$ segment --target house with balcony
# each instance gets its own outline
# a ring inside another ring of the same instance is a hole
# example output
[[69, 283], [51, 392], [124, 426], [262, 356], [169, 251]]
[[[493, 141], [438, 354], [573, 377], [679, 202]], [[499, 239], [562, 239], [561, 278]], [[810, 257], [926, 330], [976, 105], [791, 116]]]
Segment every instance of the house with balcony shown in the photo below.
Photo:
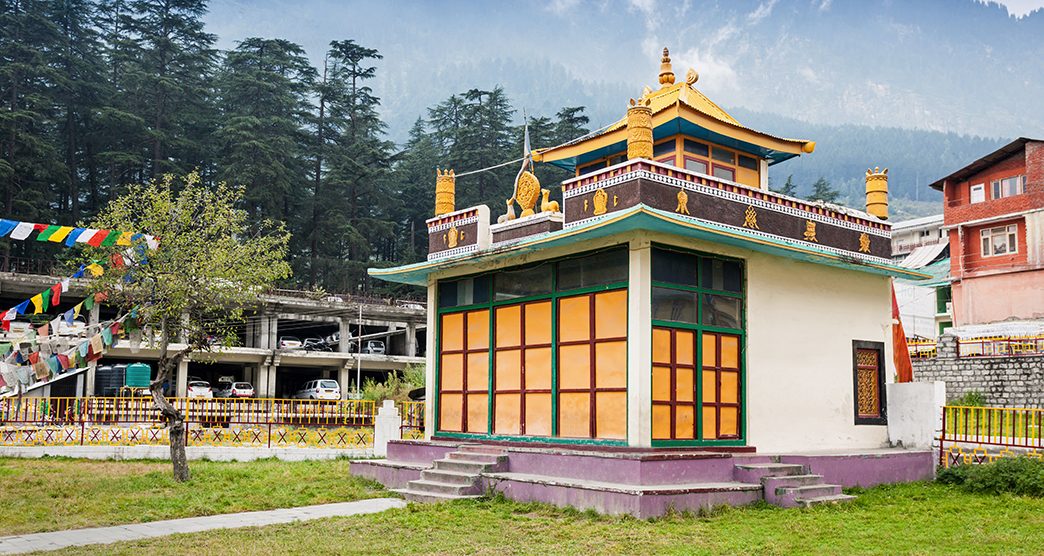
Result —
[[1044, 319], [1044, 181], [1044, 140], [1021, 137], [929, 185], [944, 194], [944, 229], [949, 239], [953, 323], [957, 326], [989, 323], [1013, 319]]

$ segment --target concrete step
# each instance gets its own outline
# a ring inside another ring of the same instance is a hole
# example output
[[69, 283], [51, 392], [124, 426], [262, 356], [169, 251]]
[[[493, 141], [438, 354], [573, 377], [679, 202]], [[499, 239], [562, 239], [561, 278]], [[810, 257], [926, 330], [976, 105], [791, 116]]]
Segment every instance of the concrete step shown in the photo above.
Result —
[[739, 464], [734, 467], [734, 480], [747, 483], [760, 483], [762, 478], [767, 477], [777, 477], [801, 475], [807, 474], [807, 471], [803, 465], [797, 464], [763, 463], [755, 463], [751, 464]]
[[821, 496], [805, 499], [799, 498], [795, 501], [802, 507], [808, 507], [818, 505], [845, 503], [850, 502], [856, 498], [855, 496], [842, 494], [836, 494], [834, 495]]
[[778, 488], [785, 487], [795, 487], [822, 484], [823, 480], [822, 475], [808, 474], [803, 475], [777, 476], [763, 477], [761, 481], [767, 492], [775, 492]]
[[506, 463], [507, 457], [503, 455], [499, 455], [480, 452], [458, 452], [460, 451], [447, 454], [448, 459], [481, 463], [495, 465]]
[[434, 460], [434, 469], [477, 475], [489, 470], [493, 470], [496, 466], [495, 464], [470, 461], [466, 460], [445, 458], [447, 459]]
[[506, 455], [506, 450], [502, 447], [480, 444], [463, 444], [457, 447], [457, 452], [478, 453], [500, 456]]
[[403, 489], [394, 489], [393, 491], [403, 496], [407, 501], [421, 503], [437, 503], [463, 499], [476, 499], [482, 497], [479, 495], [453, 495], [434, 493], [416, 491], [409, 488]]
[[470, 485], [475, 483], [479, 479], [479, 475], [468, 473], [464, 473], [452, 471], [435, 469], [426, 469], [421, 472], [421, 479], [431, 481], [452, 484]]
[[828, 484], [819, 484], [815, 485], [808, 485], [796, 487], [781, 487], [776, 489], [776, 494], [783, 497], [791, 497], [794, 499], [808, 499], [841, 494], [843, 489], [840, 485]]
[[460, 484], [446, 483], [422, 479], [408, 482], [407, 490], [430, 494], [438, 494], [460, 496], [482, 494], [480, 486], [476, 484]]

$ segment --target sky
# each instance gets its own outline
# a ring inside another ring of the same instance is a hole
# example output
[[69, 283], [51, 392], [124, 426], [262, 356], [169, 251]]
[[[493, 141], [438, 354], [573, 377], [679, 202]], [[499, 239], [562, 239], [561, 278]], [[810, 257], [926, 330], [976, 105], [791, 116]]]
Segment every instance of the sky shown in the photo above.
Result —
[[[291, 4], [275, 0], [213, 0], [206, 21], [208, 30], [219, 37], [218, 47], [228, 49], [247, 36], [281, 37], [302, 45], [317, 66], [330, 40], [351, 38], [382, 53], [374, 86], [393, 139], [401, 140], [410, 123], [437, 101], [470, 88], [503, 85], [511, 98], [531, 113], [553, 113], [555, 106], [587, 105], [596, 126], [614, 119], [628, 96], [638, 96], [643, 85], [654, 85], [660, 48], [670, 45], [677, 74], [694, 67], [700, 74], [699, 88], [720, 104], [821, 123], [852, 123], [928, 129], [994, 136], [1032, 135], [1037, 126], [1044, 128], [1044, 108], [1031, 99], [1044, 97], [1044, 70], [1026, 77], [1010, 61], [1012, 52], [1030, 51], [1037, 64], [1044, 53], [1044, 10], [1044, 0], [1003, 0], [1003, 7], [970, 0], [614, 0], [535, 0], [524, 2], [449, 0], [429, 1], [297, 0]], [[969, 81], [972, 74], [1011, 85], [997, 90]]]

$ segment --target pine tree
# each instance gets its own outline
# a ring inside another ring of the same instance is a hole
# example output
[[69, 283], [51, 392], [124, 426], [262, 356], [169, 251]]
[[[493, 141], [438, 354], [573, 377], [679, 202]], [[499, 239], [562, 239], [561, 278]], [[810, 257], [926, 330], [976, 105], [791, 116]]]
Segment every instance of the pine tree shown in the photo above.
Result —
[[221, 71], [216, 79], [223, 122], [216, 135], [220, 143], [219, 180], [246, 186], [244, 200], [248, 212], [255, 221], [268, 218], [285, 221], [296, 215], [300, 192], [305, 188], [308, 166], [304, 150], [304, 127], [311, 108], [308, 100], [315, 74], [300, 46], [281, 39], [253, 38], [246, 39], [226, 55]]
[[834, 189], [824, 177], [820, 177], [813, 185], [812, 191], [808, 198], [811, 200], [821, 200], [827, 202], [833, 203], [837, 201], [840, 195], [838, 191]]
[[787, 176], [787, 178], [784, 184], [781, 188], [777, 190], [781, 194], [794, 197], [797, 196], [797, 186], [793, 182], [793, 174]]
[[410, 129], [408, 141], [398, 156], [393, 173], [397, 197], [399, 201], [396, 205], [398, 209], [396, 221], [401, 222], [406, 241], [405, 249], [399, 254], [399, 259], [410, 262], [421, 260], [427, 251], [427, 232], [424, 222], [433, 215], [432, 195], [435, 178], [435, 167], [442, 163], [438, 144], [433, 135], [428, 133], [425, 121], [419, 117]]
[[586, 110], [584, 106], [577, 106], [575, 107], [565, 107], [558, 111], [556, 115], [557, 121], [555, 125], [555, 144], [546, 146], [555, 146], [578, 138], [588, 133], [589, 118], [583, 114]]

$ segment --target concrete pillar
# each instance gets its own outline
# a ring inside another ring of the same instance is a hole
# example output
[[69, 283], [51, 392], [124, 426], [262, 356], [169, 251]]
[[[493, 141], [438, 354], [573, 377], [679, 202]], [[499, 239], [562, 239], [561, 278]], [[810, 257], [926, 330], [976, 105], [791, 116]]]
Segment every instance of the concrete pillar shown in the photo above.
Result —
[[417, 356], [417, 347], [416, 324], [410, 321], [406, 326], [405, 351], [404, 355], [412, 357]]
[[86, 372], [86, 377], [85, 392], [87, 396], [95, 396], [95, 385], [97, 361], [88, 362], [88, 368]]
[[254, 384], [257, 398], [267, 398], [272, 397], [269, 390], [269, 385], [268, 366], [264, 364], [259, 364], [257, 367], [256, 381]]
[[344, 400], [348, 399], [349, 393], [349, 385], [351, 381], [351, 374], [353, 367], [351, 362], [346, 361], [338, 370], [337, 377], [337, 381], [340, 387], [341, 395], [341, 399]]
[[[342, 353], [348, 353], [350, 350], [350, 337], [351, 331], [349, 318], [341, 317], [338, 322], [339, 330], [339, 336], [338, 351]], [[346, 387], [346, 384], [342, 384], [342, 389]]]
[[424, 434], [425, 440], [430, 441], [435, 429], [435, 421], [434, 408], [437, 394], [435, 384], [436, 340], [436, 314], [437, 300], [436, 289], [437, 281], [433, 275], [429, 275], [427, 286], [427, 318], [426, 353], [425, 386], [426, 391], [425, 416], [425, 429]]
[[651, 320], [651, 244], [646, 238], [631, 239], [629, 251], [628, 330], [628, 405], [628, 446], [651, 447], [652, 438], [651, 393], [652, 389], [651, 370], [652, 337]]
[[269, 315], [269, 326], [267, 342], [267, 349], [274, 349], [278, 348], [278, 317], [275, 315]]
[[190, 317], [188, 313], [184, 313], [180, 316], [181, 326], [177, 338], [177, 342], [184, 344], [188, 342], [187, 332], [190, 321]]
[[401, 417], [397, 408], [392, 400], [384, 400], [383, 404], [378, 410], [377, 416], [375, 418], [373, 455], [376, 457], [385, 457], [387, 454], [387, 445], [389, 440], [396, 440], [401, 439]]
[[187, 358], [182, 358], [176, 371], [176, 397], [187, 397], [188, 367], [189, 362]]

